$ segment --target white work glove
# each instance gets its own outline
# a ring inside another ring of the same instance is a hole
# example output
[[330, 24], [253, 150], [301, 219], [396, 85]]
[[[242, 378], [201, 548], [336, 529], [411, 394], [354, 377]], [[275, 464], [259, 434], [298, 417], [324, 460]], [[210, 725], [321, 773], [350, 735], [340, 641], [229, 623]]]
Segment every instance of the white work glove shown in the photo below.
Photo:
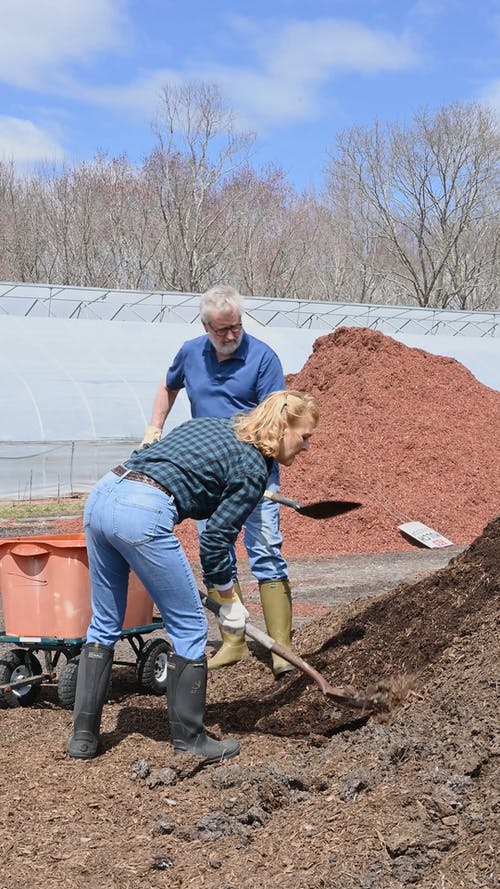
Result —
[[141, 448], [152, 444], [160, 440], [162, 431], [159, 427], [148, 425], [145, 430], [144, 437], [140, 445]]
[[241, 633], [244, 629], [246, 621], [249, 617], [249, 613], [237, 595], [232, 599], [224, 600], [224, 604], [220, 605], [218, 620], [221, 627], [227, 631], [235, 633]]

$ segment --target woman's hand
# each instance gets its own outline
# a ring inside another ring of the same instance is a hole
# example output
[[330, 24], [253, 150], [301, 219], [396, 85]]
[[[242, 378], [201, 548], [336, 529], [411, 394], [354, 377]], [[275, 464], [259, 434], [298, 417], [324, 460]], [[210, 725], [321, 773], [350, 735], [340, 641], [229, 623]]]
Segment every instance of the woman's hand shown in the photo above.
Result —
[[237, 633], [241, 633], [249, 616], [249, 613], [237, 595], [235, 593], [234, 598], [223, 602], [220, 606], [218, 618], [220, 626], [227, 631]]

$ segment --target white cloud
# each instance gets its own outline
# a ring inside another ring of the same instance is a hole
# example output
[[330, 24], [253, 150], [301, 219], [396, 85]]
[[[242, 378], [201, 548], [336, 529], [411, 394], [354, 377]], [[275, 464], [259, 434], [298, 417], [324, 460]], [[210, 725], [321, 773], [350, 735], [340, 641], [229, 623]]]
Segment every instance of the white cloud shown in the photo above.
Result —
[[241, 36], [252, 44], [259, 64], [254, 68], [209, 66], [197, 72], [198, 76], [219, 82], [229, 98], [248, 120], [282, 122], [317, 117], [325, 107], [322, 88], [332, 83], [338, 75], [346, 72], [367, 75], [408, 69], [419, 63], [419, 56], [409, 36], [371, 29], [356, 22], [330, 19], [319, 19], [308, 22], [291, 22], [279, 31], [255, 26], [243, 19], [232, 20]]
[[[356, 22], [332, 19], [289, 22], [283, 26], [273, 26], [233, 17], [230, 24], [240, 41], [253, 56], [254, 64], [235, 66], [218, 64], [190, 65], [173, 69], [159, 69], [143, 72], [129, 85], [116, 87], [72, 85], [72, 97], [114, 108], [127, 108], [140, 113], [143, 118], [151, 120], [151, 112], [155, 110], [162, 85], [194, 78], [217, 82], [237, 112], [240, 123], [246, 126], [312, 119], [326, 109], [322, 89], [342, 72], [356, 72], [362, 75], [404, 70], [418, 63], [418, 56], [409, 36], [371, 29]], [[329, 107], [335, 104], [335, 99], [329, 99]]]
[[134, 112], [142, 118], [150, 120], [158, 105], [162, 88], [167, 82], [172, 85], [180, 85], [185, 78], [173, 69], [156, 69], [149, 71], [140, 72], [134, 81], [124, 86], [99, 86], [95, 87], [82, 84], [74, 84], [72, 90], [72, 98], [115, 109], [123, 109]]
[[94, 54], [106, 50], [116, 51], [126, 43], [126, 22], [121, 12], [122, 0], [45, 0], [2, 0], [0, 39], [0, 79], [15, 86], [40, 90], [59, 84], [63, 67], [69, 63], [85, 64], [90, 62]]
[[5, 116], [0, 118], [0, 158], [5, 161], [15, 160], [16, 166], [25, 166], [46, 160], [56, 162], [64, 159], [64, 151], [52, 134], [36, 126], [33, 122], [23, 119]]
[[127, 110], [150, 122], [158, 106], [161, 87], [166, 83], [181, 83], [189, 78], [218, 82], [242, 124], [251, 127], [317, 118], [337, 104], [335, 95], [325, 98], [326, 89], [338, 75], [346, 72], [367, 75], [404, 70], [418, 64], [418, 54], [408, 35], [368, 27], [355, 21], [329, 18], [280, 22], [234, 17], [227, 20], [230, 29], [226, 35], [240, 43], [249, 62], [239, 65], [201, 61], [195, 51], [187, 62], [183, 57], [176, 68], [136, 69], [128, 83], [106, 84], [107, 65], [97, 76], [87, 77], [77, 67], [90, 63], [97, 53], [108, 50], [112, 58], [133, 41], [130, 22], [126, 18], [127, 0], [2, 0], [2, 28], [0, 32], [0, 78], [14, 85], [40, 91], [49, 91], [63, 97], [116, 110]]
[[385, 71], [403, 70], [415, 64], [417, 57], [410, 40], [407, 36], [371, 29], [357, 22], [327, 19], [308, 22], [290, 23], [276, 41], [268, 62], [269, 71], [290, 81], [309, 82], [324, 81], [339, 72], [375, 73]]
[[249, 70], [227, 69], [218, 68], [207, 70], [207, 79], [218, 83], [231, 106], [235, 109], [240, 125], [251, 128], [258, 124], [270, 122], [280, 124], [293, 120], [310, 119], [321, 113], [322, 105], [318, 92], [308, 84], [271, 76], [267, 72], [259, 73]]
[[480, 100], [493, 108], [494, 111], [500, 115], [500, 78], [492, 81], [485, 86], [482, 91], [480, 96]]

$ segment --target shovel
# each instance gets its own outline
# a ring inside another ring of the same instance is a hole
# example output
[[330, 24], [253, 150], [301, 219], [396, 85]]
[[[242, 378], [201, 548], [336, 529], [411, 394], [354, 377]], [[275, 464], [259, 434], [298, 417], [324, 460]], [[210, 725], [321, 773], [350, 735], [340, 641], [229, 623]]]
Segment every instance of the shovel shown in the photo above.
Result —
[[[336, 704], [350, 708], [361, 710], [365, 713], [382, 711], [388, 709], [387, 704], [383, 696], [375, 694], [371, 695], [360, 695], [354, 690], [349, 688], [332, 686], [321, 674], [294, 652], [277, 642], [270, 636], [248, 622], [245, 625], [245, 634], [268, 650], [275, 653], [313, 679], [324, 695], [332, 699]], [[218, 616], [221, 605], [200, 591], [200, 595], [204, 606], [214, 614]]]
[[315, 519], [324, 519], [338, 516], [360, 507], [361, 503], [353, 501], [327, 500], [315, 502], [307, 505], [303, 505], [294, 500], [277, 493], [266, 490], [263, 496], [278, 503], [293, 509], [301, 515]]

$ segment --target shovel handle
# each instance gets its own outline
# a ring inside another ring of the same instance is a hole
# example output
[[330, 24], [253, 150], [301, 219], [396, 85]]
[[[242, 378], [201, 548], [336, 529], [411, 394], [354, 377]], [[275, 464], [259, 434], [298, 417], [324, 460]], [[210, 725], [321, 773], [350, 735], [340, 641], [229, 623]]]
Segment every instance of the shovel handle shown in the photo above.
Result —
[[[323, 694], [333, 699], [336, 703], [362, 710], [366, 709], [366, 701], [362, 698], [351, 695], [343, 687], [334, 687], [316, 670], [293, 651], [277, 642], [269, 635], [247, 621], [245, 627], [245, 634], [268, 650], [278, 655], [288, 662], [296, 667], [303, 673], [311, 677], [319, 687]], [[205, 594], [200, 592], [203, 605], [214, 614], [218, 616], [220, 608], [219, 604]]]
[[273, 501], [278, 503], [292, 508], [296, 510], [301, 510], [301, 504], [294, 500], [286, 497], [276, 492], [266, 490], [263, 496]]

